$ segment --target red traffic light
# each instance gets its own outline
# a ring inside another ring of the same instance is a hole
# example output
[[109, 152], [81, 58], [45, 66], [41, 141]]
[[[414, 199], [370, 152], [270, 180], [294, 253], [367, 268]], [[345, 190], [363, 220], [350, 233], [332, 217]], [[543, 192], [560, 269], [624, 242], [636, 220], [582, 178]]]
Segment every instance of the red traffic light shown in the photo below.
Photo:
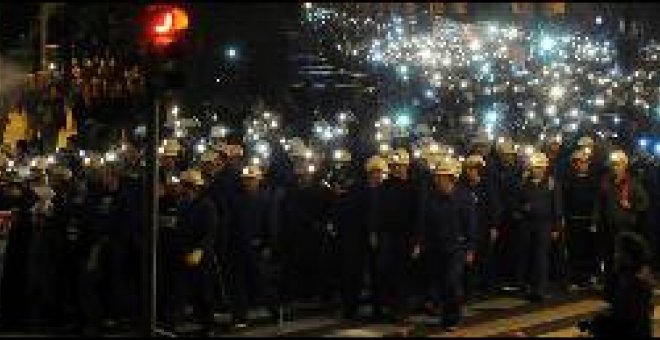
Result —
[[187, 12], [179, 8], [168, 5], [155, 5], [149, 7], [147, 11], [148, 18], [147, 23], [147, 39], [150, 44], [157, 46], [166, 46], [178, 39], [182, 32], [188, 28], [189, 22]]

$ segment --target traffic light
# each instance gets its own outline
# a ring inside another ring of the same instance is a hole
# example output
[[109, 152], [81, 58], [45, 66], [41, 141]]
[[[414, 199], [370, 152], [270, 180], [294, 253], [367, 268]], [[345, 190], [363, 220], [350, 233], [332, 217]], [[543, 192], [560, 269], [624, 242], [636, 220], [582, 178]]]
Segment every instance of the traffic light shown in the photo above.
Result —
[[143, 30], [143, 43], [152, 58], [151, 66], [155, 72], [153, 75], [158, 75], [159, 83], [166, 88], [170, 89], [174, 88], [183, 87], [184, 79], [183, 63], [185, 58], [187, 39], [186, 35], [189, 27], [189, 17], [187, 11], [179, 7], [168, 4], [159, 4], [146, 7]]
[[161, 49], [167, 47], [184, 38], [183, 35], [187, 31], [189, 23], [188, 15], [186, 11], [177, 7], [169, 5], [152, 5], [147, 8], [147, 16], [145, 33], [146, 35], [146, 42], [153, 47], [157, 49]]

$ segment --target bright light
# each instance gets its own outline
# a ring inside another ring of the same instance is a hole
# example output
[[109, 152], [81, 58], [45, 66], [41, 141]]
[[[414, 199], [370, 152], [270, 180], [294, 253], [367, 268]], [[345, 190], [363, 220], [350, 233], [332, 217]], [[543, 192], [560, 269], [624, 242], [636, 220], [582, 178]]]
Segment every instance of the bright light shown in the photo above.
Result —
[[541, 49], [545, 51], [549, 51], [553, 49], [555, 46], [555, 41], [550, 37], [546, 36], [542, 38], [540, 44]]
[[196, 147], [196, 151], [201, 154], [202, 152], [203, 154], [206, 150], [206, 145], [204, 144], [197, 144]]
[[654, 147], [654, 153], [658, 156], [660, 156], [660, 143], [656, 143]]
[[485, 113], [485, 123], [490, 125], [496, 123], [498, 118], [498, 114], [495, 110], [491, 110]]
[[434, 97], [434, 93], [433, 90], [427, 89], [425, 92], [425, 96], [430, 99], [432, 99]]
[[312, 3], [308, 2], [305, 2], [303, 5], [305, 9], [311, 9], [312, 7]]
[[411, 124], [411, 120], [409, 116], [404, 114], [403, 114], [396, 116], [396, 125], [400, 127], [406, 127], [410, 125]]
[[172, 115], [175, 119], [177, 117], [180, 111], [179, 107], [176, 105], [175, 104], [172, 108]]
[[51, 70], [51, 71], [56, 69], [56, 64], [54, 63], [49, 63], [49, 67], [48, 65], [49, 70]]
[[238, 52], [236, 48], [234, 47], [228, 47], [225, 52], [226, 56], [230, 59], [233, 59], [237, 58], [238, 54]]
[[597, 25], [601, 25], [603, 21], [602, 17], [601, 16], [597, 16], [595, 22]]
[[642, 139], [639, 139], [638, 143], [640, 147], [641, 148], [645, 149], [648, 145], [649, 144], [649, 140], [645, 138], [640, 138]]
[[562, 98], [565, 93], [565, 91], [563, 87], [559, 86], [553, 86], [550, 90], [550, 97], [554, 100], [558, 100]]

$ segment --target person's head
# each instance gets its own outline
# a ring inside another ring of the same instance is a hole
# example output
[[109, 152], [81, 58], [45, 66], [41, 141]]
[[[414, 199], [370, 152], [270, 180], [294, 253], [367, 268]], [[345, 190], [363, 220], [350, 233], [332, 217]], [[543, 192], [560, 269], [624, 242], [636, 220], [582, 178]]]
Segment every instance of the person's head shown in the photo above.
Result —
[[514, 166], [516, 163], [516, 150], [514, 144], [510, 141], [506, 140], [499, 144], [500, 155], [502, 162], [505, 166]]
[[612, 173], [616, 179], [620, 179], [624, 177], [628, 171], [628, 167], [629, 161], [627, 155], [622, 150], [618, 150], [610, 153], [610, 161]]
[[206, 150], [201, 156], [200, 169], [203, 175], [208, 178], [213, 177], [217, 170], [216, 164], [217, 164], [216, 160], [217, 156], [216, 153], [210, 150]]
[[180, 177], [181, 191], [182, 197], [189, 200], [198, 197], [204, 185], [204, 181], [202, 173], [198, 170], [194, 169], [190, 169], [181, 173]]
[[365, 165], [366, 174], [367, 180], [367, 184], [371, 187], [376, 187], [382, 183], [388, 170], [388, 165], [386, 161], [382, 158], [378, 156], [373, 156], [368, 159]]
[[545, 177], [547, 173], [547, 169], [549, 165], [549, 161], [547, 157], [544, 153], [533, 153], [530, 160], [530, 166], [531, 178], [534, 180], [541, 180]]
[[587, 174], [589, 170], [589, 155], [583, 150], [576, 150], [571, 157], [572, 161], [572, 168], [575, 174]]
[[466, 159], [464, 163], [464, 169], [466, 178], [469, 182], [474, 183], [479, 183], [481, 178], [481, 174], [486, 164], [482, 156], [477, 154], [473, 154]]
[[241, 181], [244, 187], [247, 192], [252, 193], [257, 192], [260, 187], [263, 177], [263, 173], [260, 167], [256, 165], [250, 165], [243, 168], [241, 174]]
[[457, 161], [450, 157], [446, 157], [440, 161], [438, 165], [434, 168], [434, 181], [437, 190], [444, 194], [450, 194], [454, 192], [460, 171], [460, 165]]
[[160, 162], [161, 166], [165, 169], [171, 170], [176, 168], [178, 157], [181, 150], [180, 144], [177, 140], [173, 139], [171, 140], [166, 140], [161, 150], [161, 155]]
[[398, 149], [394, 150], [389, 159], [389, 166], [388, 168], [392, 177], [399, 179], [405, 180], [408, 178], [410, 163], [410, 157], [408, 153], [405, 149]]

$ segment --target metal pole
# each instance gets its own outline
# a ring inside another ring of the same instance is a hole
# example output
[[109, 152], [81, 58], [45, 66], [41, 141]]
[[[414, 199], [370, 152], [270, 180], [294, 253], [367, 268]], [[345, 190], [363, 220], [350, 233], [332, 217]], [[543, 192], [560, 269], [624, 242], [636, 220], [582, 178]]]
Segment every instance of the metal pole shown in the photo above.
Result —
[[157, 316], [157, 254], [159, 206], [158, 197], [159, 173], [157, 158], [157, 152], [159, 136], [159, 124], [161, 104], [159, 97], [160, 87], [157, 80], [158, 75], [153, 72], [156, 68], [155, 58], [149, 58], [150, 75], [152, 79], [150, 83], [149, 93], [153, 101], [153, 110], [147, 119], [147, 131], [146, 162], [147, 168], [146, 185], [147, 215], [145, 220], [143, 246], [144, 266], [143, 295], [143, 335], [149, 337], [155, 337]]

